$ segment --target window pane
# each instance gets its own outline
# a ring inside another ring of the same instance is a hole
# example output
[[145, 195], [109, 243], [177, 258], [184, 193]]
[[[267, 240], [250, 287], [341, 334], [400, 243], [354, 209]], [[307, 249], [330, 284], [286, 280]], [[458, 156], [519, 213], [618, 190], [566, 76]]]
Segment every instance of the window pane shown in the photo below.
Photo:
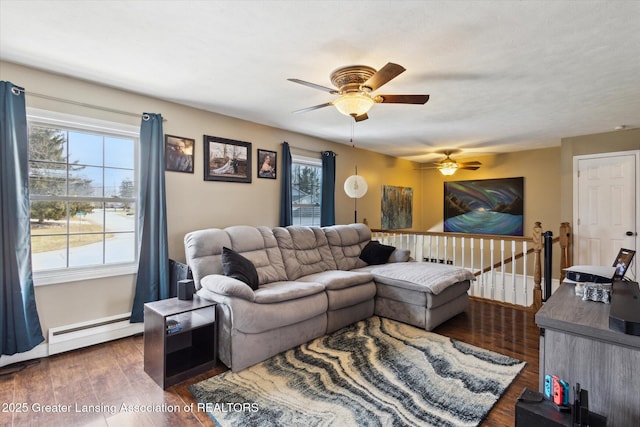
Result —
[[75, 196], [98, 197], [103, 197], [104, 193], [103, 184], [103, 168], [99, 167], [81, 166], [69, 165], [69, 196]]
[[133, 139], [128, 139], [112, 137], [105, 137], [105, 166], [132, 169], [134, 168], [134, 158], [135, 154], [134, 149], [135, 148]]
[[66, 195], [66, 166], [60, 163], [42, 162], [29, 162], [29, 183], [31, 195], [51, 195], [62, 196]]
[[32, 235], [31, 239], [32, 247], [32, 262], [33, 270], [46, 270], [67, 268], [67, 252], [66, 235], [52, 236], [48, 236]]
[[116, 233], [110, 234], [105, 243], [105, 263], [129, 263], [135, 261], [135, 254], [136, 246], [135, 233], [131, 232], [132, 233]]
[[135, 203], [107, 203], [107, 207], [105, 211], [105, 229], [109, 232], [135, 232]]
[[69, 237], [69, 267], [82, 267], [103, 264], [103, 244], [104, 234], [71, 234]]
[[118, 197], [121, 198], [136, 198], [136, 193], [134, 185], [134, 170], [105, 168], [104, 170], [105, 178], [104, 196], [108, 198]]
[[60, 129], [52, 127], [47, 127], [35, 125], [31, 125], [28, 129], [29, 151], [29, 160], [54, 162], [66, 164], [67, 158], [67, 136], [66, 132]]
[[[95, 202], [69, 202], [69, 213], [70, 217], [69, 224], [69, 233], [102, 233], [104, 229], [103, 204]], [[78, 238], [77, 242], [80, 243], [82, 240]]]
[[321, 185], [321, 167], [307, 164], [294, 164], [292, 166], [292, 198], [293, 220], [294, 225], [320, 226], [320, 207]]
[[32, 230], [34, 221], [40, 224], [39, 228], [46, 231], [42, 234], [49, 234], [48, 229], [64, 224], [66, 225], [66, 215], [67, 215], [65, 202], [59, 201], [32, 201], [30, 212], [32, 223]]
[[73, 131], [69, 131], [69, 163], [72, 164], [86, 165], [103, 166], [103, 136]]

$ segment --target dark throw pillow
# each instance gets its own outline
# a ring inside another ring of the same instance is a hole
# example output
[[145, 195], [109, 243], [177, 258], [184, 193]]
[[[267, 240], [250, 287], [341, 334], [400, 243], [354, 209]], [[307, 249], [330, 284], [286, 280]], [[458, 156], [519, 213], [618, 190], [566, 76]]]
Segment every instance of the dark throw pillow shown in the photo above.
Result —
[[224, 275], [234, 278], [243, 282], [250, 286], [254, 290], [258, 289], [258, 275], [255, 267], [252, 262], [238, 253], [226, 247], [223, 247], [222, 256], [222, 263]]
[[395, 247], [379, 243], [378, 241], [372, 240], [364, 247], [360, 255], [360, 259], [361, 259], [370, 265], [376, 265], [383, 264], [387, 262], [391, 254], [395, 249]]

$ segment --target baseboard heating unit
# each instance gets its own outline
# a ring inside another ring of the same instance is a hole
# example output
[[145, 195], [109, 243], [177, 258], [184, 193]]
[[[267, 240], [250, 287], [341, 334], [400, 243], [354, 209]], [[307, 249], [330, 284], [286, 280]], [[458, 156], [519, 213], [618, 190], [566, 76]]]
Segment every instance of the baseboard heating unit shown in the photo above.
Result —
[[89, 321], [77, 323], [49, 329], [48, 339], [49, 355], [56, 354], [101, 343], [142, 333], [144, 329], [143, 323], [130, 323], [131, 313], [126, 313], [122, 314]]

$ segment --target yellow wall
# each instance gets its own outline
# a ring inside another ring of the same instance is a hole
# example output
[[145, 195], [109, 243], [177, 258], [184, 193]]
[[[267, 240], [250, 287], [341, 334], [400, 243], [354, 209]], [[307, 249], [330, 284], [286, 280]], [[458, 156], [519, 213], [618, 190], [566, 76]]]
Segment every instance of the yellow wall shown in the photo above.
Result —
[[560, 174], [560, 148], [554, 148], [544, 149], [507, 153], [489, 156], [474, 156], [471, 160], [479, 160], [482, 164], [481, 168], [475, 171], [459, 170], [452, 176], [445, 177], [436, 170], [428, 170], [423, 172], [423, 199], [430, 202], [423, 209], [424, 213], [423, 222], [429, 231], [443, 231], [443, 213], [444, 181], [454, 181], [524, 177], [524, 236], [531, 236], [535, 221], [542, 222], [543, 230], [552, 230], [556, 236], [560, 221], [559, 205], [560, 199], [560, 189], [557, 181]]
[[[292, 146], [315, 151], [332, 150], [337, 153], [336, 200], [336, 223], [353, 222], [354, 201], [347, 197], [342, 188], [345, 179], [352, 174], [357, 163], [359, 173], [368, 181], [369, 191], [358, 203], [358, 219], [367, 218], [372, 227], [380, 228], [380, 200], [382, 184], [414, 188], [414, 229], [424, 229], [422, 222], [422, 181], [415, 163], [356, 148], [224, 116], [140, 95], [61, 76], [0, 61], [0, 79], [9, 81], [31, 92], [124, 111], [161, 113], [166, 120], [163, 129], [165, 133], [195, 139], [194, 174], [166, 172], [166, 179], [169, 253], [172, 258], [184, 261], [183, 237], [186, 232], [209, 227], [223, 227], [240, 224], [278, 226], [280, 180], [256, 179], [256, 166], [257, 148], [280, 152], [283, 140], [289, 142]], [[36, 286], [36, 299], [43, 329], [46, 335], [48, 328], [129, 312], [134, 294], [135, 274], [108, 278], [42, 286]], [[203, 145], [202, 138], [204, 134], [253, 143], [252, 184], [203, 181]], [[39, 98], [27, 95], [27, 106], [139, 126], [140, 118], [126, 116]], [[307, 156], [311, 153], [293, 148], [292, 153]]]

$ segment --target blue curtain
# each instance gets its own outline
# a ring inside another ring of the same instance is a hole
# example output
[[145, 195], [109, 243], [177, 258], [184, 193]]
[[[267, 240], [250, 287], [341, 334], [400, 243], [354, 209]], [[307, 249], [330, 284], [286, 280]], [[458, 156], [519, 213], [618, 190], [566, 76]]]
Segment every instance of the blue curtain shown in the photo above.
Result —
[[30, 350], [44, 340], [36, 306], [31, 263], [29, 187], [28, 186], [28, 144], [26, 110], [24, 90], [7, 81], [0, 81], [0, 237], [1, 241], [0, 256], [0, 355], [12, 355]]
[[164, 168], [165, 164], [164, 153], [162, 118], [161, 114], [153, 114], [145, 113], [141, 122], [140, 139], [140, 159], [139, 204], [137, 211], [139, 242], [139, 256], [135, 295], [132, 309], [131, 322], [142, 322], [144, 318], [144, 303], [168, 298], [170, 292], [169, 287], [169, 270]]
[[280, 217], [279, 224], [282, 227], [292, 225], [293, 221], [292, 202], [292, 160], [290, 148], [288, 142], [283, 142], [282, 152], [281, 181]]
[[336, 154], [332, 151], [324, 151], [322, 154], [322, 177], [321, 200], [321, 226], [331, 226], [335, 224], [335, 186], [336, 164]]

